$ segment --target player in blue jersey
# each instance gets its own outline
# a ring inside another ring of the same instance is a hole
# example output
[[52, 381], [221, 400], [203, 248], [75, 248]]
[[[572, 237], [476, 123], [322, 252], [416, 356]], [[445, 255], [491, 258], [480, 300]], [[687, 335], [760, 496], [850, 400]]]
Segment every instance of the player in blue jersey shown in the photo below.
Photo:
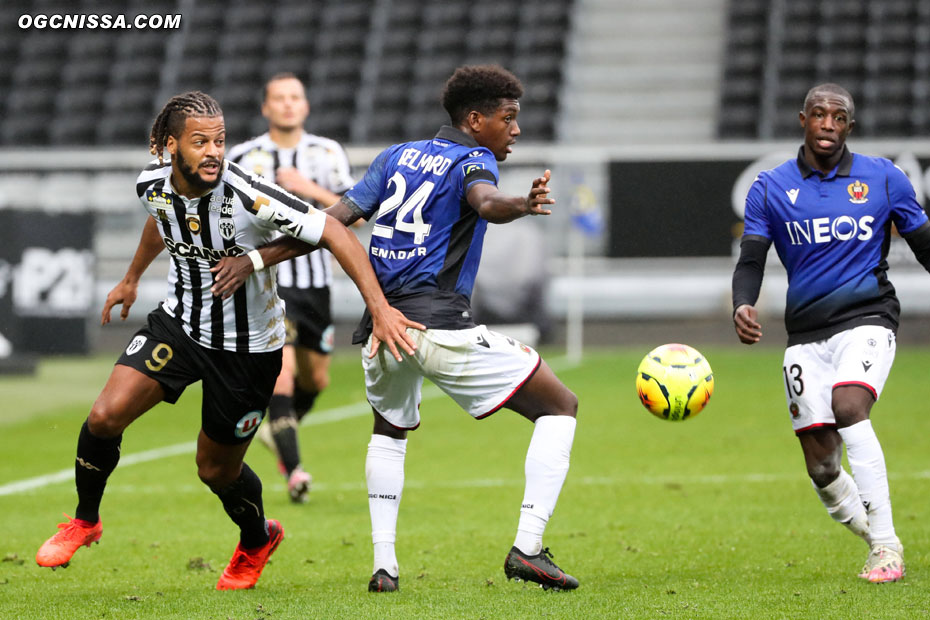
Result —
[[537, 582], [547, 588], [574, 589], [579, 582], [555, 565], [541, 540], [567, 473], [575, 426], [577, 400], [533, 349], [473, 322], [470, 301], [487, 223], [505, 223], [527, 215], [549, 215], [549, 172], [534, 180], [527, 196], [510, 196], [497, 189], [497, 162], [505, 160], [520, 133], [517, 121], [523, 87], [515, 76], [498, 66], [459, 67], [445, 85], [441, 98], [452, 124], [441, 128], [434, 138], [392, 146], [379, 154], [362, 180], [326, 212], [349, 225], [360, 217], [375, 222], [368, 255], [389, 302], [428, 329], [412, 333], [418, 352], [399, 361], [381, 354], [370, 358], [369, 348], [374, 345], [367, 313], [353, 341], [366, 343], [362, 353], [368, 397], [374, 412], [374, 428], [367, 455], [366, 470], [374, 549], [374, 573], [369, 583], [369, 591], [396, 591], [399, 575], [394, 546], [399, 505], [403, 488], [407, 433], [419, 426], [420, 391], [424, 376], [436, 384], [477, 420], [506, 407], [535, 423], [525, 465], [526, 484], [516, 539], [504, 563], [507, 577]]
[[[751, 346], [763, 336], [756, 308], [768, 249], [772, 243], [787, 271], [788, 287], [785, 313], [788, 341], [782, 369], [788, 407], [813, 486], [831, 517], [869, 543], [871, 550], [859, 577], [875, 583], [897, 581], [904, 576], [903, 548], [894, 529], [884, 456], [869, 417], [894, 360], [900, 306], [885, 271], [892, 223], [911, 247], [921, 264], [930, 271], [930, 224], [906, 175], [889, 160], [851, 153], [844, 143], [855, 123], [853, 98], [843, 87], [829, 83], [816, 86], [807, 93], [799, 120], [805, 135], [797, 157], [758, 175], [747, 196], [740, 256], [733, 275], [734, 326], [741, 341]], [[852, 477], [841, 466], [844, 443]]]

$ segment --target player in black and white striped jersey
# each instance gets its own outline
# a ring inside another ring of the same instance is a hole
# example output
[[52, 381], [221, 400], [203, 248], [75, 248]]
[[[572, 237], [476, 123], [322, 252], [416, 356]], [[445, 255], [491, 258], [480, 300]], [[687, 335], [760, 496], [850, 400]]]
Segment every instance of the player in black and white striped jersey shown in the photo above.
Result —
[[[269, 424], [259, 430], [258, 437], [279, 456], [279, 467], [287, 480], [289, 497], [298, 504], [307, 501], [312, 478], [302, 465], [297, 433], [298, 422], [311, 408], [317, 396], [329, 383], [330, 356], [334, 341], [334, 330], [331, 315], [330, 288], [332, 284], [331, 254], [324, 249], [280, 263], [277, 267], [278, 293], [285, 300], [288, 331], [281, 372], [269, 405]], [[293, 73], [280, 73], [270, 78], [264, 86], [262, 112], [269, 125], [269, 131], [229, 149], [228, 159], [321, 208], [331, 206], [354, 184], [345, 152], [338, 142], [306, 132], [303, 127], [310, 110], [304, 84]]]
[[[226, 512], [241, 531], [239, 544], [216, 587], [221, 590], [252, 588], [284, 534], [280, 523], [264, 516], [260, 479], [243, 461], [247, 447], [261, 422], [281, 366], [281, 348], [284, 340], [283, 305], [276, 292], [273, 270], [263, 271], [265, 261], [274, 265], [274, 248], [260, 248], [280, 231], [305, 243], [330, 249], [360, 290], [368, 306], [379, 313], [385, 343], [398, 358], [397, 346], [411, 353], [414, 349], [405, 329], [418, 326], [386, 303], [362, 245], [344, 226], [276, 186], [265, 183], [224, 158], [226, 133], [221, 109], [214, 99], [198, 91], [172, 97], [156, 119], [150, 138], [151, 150], [160, 160], [143, 170], [135, 188], [148, 214], [139, 245], [124, 279], [106, 296], [101, 323], [108, 323], [113, 306], [122, 304], [121, 318], [125, 319], [136, 298], [139, 277], [165, 247], [171, 255], [168, 294], [121, 355], [81, 429], [78, 441], [75, 476], [79, 502], [74, 516], [41, 546], [36, 556], [37, 564], [54, 568], [67, 565], [78, 548], [98, 541], [102, 533], [99, 508], [108, 477], [119, 461], [122, 433], [132, 422], [161, 401], [174, 403], [189, 384], [203, 381], [202, 419], [196, 454], [199, 478], [218, 496]], [[221, 260], [227, 257], [242, 257], [248, 268], [233, 276]], [[234, 293], [225, 291], [230, 278], [241, 285]], [[171, 162], [163, 163], [164, 150], [171, 154]]]

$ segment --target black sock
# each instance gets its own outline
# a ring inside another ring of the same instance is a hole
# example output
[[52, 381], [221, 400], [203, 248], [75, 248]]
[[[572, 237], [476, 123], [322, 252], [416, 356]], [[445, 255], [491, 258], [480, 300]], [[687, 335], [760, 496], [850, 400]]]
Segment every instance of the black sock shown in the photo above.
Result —
[[262, 485], [258, 476], [249, 468], [247, 464], [243, 463], [240, 476], [228, 486], [219, 490], [211, 489], [220, 499], [226, 512], [232, 520], [240, 529], [240, 543], [243, 548], [250, 549], [266, 545], [269, 539], [263, 508], [262, 497]]
[[78, 504], [74, 517], [93, 523], [99, 522], [99, 509], [108, 476], [116, 467], [119, 460], [122, 435], [112, 438], [100, 438], [92, 435], [85, 420], [81, 428], [78, 441], [75, 465], [75, 479], [78, 496]]
[[312, 409], [314, 403], [319, 393], [314, 391], [307, 391], [298, 386], [295, 381], [293, 400], [293, 410], [298, 421], [302, 420], [305, 415]]
[[271, 430], [278, 452], [279, 456], [288, 476], [301, 464], [297, 432], [297, 420], [291, 409], [292, 403], [291, 397], [283, 395], [273, 395], [269, 404], [269, 420]]

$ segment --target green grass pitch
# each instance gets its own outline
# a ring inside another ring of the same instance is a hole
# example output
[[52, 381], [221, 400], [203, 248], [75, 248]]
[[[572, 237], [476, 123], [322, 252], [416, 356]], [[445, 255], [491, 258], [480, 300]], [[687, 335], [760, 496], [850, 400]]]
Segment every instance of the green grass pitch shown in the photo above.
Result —
[[551, 592], [505, 580], [501, 565], [514, 537], [523, 486], [523, 461], [532, 426], [508, 410], [476, 423], [430, 387], [421, 406], [423, 425], [410, 436], [398, 536], [402, 591], [382, 596], [366, 593], [372, 558], [363, 462], [371, 428], [357, 356], [352, 352], [335, 356], [332, 383], [300, 432], [306, 463], [315, 478], [309, 505], [292, 506], [270, 454], [257, 444], [246, 459], [264, 480], [266, 514], [283, 522], [287, 536], [253, 591], [217, 592], [213, 588], [235, 545], [237, 533], [215, 497], [197, 480], [192, 445], [199, 427], [199, 389], [189, 389], [176, 406], [158, 406], [134, 424], [124, 436], [121, 465], [112, 476], [102, 507], [104, 534], [99, 545], [78, 551], [69, 568], [53, 571], [36, 566], [34, 552], [76, 502], [72, 480], [43, 478], [24, 489], [13, 485], [71, 468], [78, 430], [115, 357], [44, 361], [36, 378], [0, 377], [2, 456], [0, 468], [0, 618], [98, 619], [163, 618], [253, 619], [326, 618], [918, 618], [930, 617], [930, 502], [930, 467], [927, 457], [930, 350], [902, 346], [873, 420], [886, 454], [897, 530], [906, 547], [907, 577], [902, 583], [875, 586], [855, 577], [868, 551], [863, 543], [830, 520], [811, 489], [783, 400], [779, 348], [700, 347], [715, 370], [716, 391], [706, 410], [692, 420], [674, 424], [652, 418], [638, 402], [634, 388], [634, 372], [645, 349], [589, 352], [580, 366], [570, 367], [555, 353], [546, 357], [581, 401], [570, 473], [545, 538], [559, 564], [582, 582], [575, 592]]

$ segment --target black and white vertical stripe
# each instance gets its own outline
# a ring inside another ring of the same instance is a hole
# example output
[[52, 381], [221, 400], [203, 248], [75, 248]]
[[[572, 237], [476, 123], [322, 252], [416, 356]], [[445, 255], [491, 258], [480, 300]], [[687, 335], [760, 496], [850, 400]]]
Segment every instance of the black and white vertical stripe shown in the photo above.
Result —
[[[156, 221], [171, 258], [168, 280], [168, 295], [162, 305], [167, 312], [178, 320], [187, 334], [201, 345], [209, 348], [240, 352], [259, 352], [279, 349], [284, 343], [284, 306], [276, 293], [275, 269], [271, 268], [254, 274], [227, 301], [214, 297], [210, 291], [214, 279], [210, 269], [222, 256], [239, 256], [274, 239], [279, 233], [278, 227], [293, 222], [300, 222], [300, 238], [315, 244], [322, 233], [325, 217], [318, 211], [276, 186], [268, 184], [233, 164], [225, 162], [221, 181], [214, 190], [199, 198], [189, 199], [175, 193], [170, 184], [171, 164], [149, 166], [139, 176], [136, 188], [141, 202]], [[276, 216], [266, 219], [258, 216], [255, 205], [259, 196], [264, 197]]]
[[[272, 141], [269, 134], [265, 133], [230, 149], [227, 158], [260, 175], [268, 181], [274, 182], [279, 167], [294, 167], [306, 178], [337, 194], [343, 194], [355, 183], [351, 176], [347, 155], [338, 142], [305, 132], [295, 149], [282, 149]], [[332, 283], [332, 256], [327, 250], [319, 250], [278, 265], [277, 282], [280, 287], [305, 289], [329, 287]], [[331, 205], [314, 205], [321, 209]]]

